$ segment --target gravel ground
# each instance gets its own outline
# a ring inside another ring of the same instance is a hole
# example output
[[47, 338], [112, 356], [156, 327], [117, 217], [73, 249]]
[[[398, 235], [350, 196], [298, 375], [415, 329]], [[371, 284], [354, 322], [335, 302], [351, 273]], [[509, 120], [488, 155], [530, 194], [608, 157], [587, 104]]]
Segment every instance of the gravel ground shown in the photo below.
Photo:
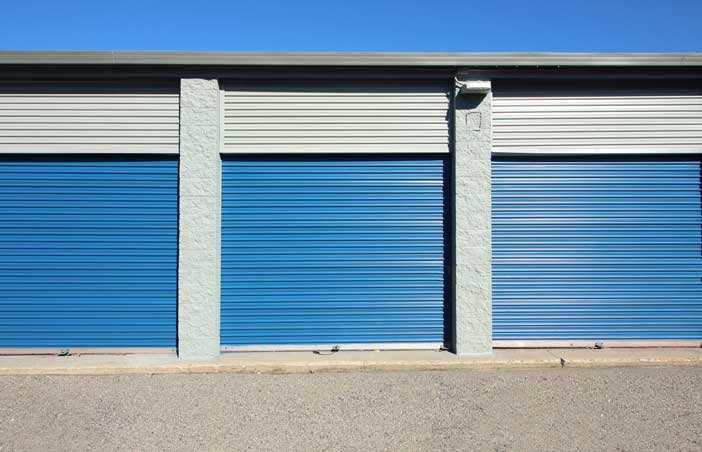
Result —
[[562, 369], [520, 371], [410, 372], [281, 375], [225, 375], [40, 376], [0, 377], [0, 452], [11, 451], [319, 451], [539, 451], [702, 451], [702, 368]]

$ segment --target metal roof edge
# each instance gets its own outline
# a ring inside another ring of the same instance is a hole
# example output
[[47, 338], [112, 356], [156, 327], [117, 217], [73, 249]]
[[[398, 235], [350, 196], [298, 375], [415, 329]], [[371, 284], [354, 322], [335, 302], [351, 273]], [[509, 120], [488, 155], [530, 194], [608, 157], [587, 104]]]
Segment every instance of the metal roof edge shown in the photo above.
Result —
[[109, 51], [0, 51], [0, 65], [157, 65], [190, 66], [380, 66], [453, 67], [666, 67], [702, 67], [702, 53], [486, 53], [418, 52], [356, 52], [350, 53], [328, 52], [215, 52]]

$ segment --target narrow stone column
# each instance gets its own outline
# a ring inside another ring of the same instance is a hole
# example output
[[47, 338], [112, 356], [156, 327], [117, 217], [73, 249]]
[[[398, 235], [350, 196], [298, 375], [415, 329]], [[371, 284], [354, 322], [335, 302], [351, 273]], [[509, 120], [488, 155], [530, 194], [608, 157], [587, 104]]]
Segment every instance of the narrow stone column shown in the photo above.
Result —
[[181, 358], [191, 359], [215, 357], [219, 354], [220, 348], [221, 186], [221, 160], [219, 152], [220, 123], [219, 86], [217, 80], [194, 79], [182, 79], [180, 96], [179, 218], [178, 297], [178, 353]]
[[491, 190], [492, 92], [459, 94], [456, 90], [455, 105], [455, 239], [456, 244], [455, 259], [455, 352], [460, 355], [475, 355], [492, 353], [492, 301]]

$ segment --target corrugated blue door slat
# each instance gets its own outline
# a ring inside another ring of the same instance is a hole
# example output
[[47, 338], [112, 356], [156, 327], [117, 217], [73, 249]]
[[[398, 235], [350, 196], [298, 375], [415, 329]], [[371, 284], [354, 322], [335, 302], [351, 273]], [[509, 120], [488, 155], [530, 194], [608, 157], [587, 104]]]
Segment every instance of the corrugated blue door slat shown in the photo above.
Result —
[[702, 339], [702, 218], [699, 159], [641, 158], [614, 159], [501, 159], [493, 161], [493, 290], [494, 339], [501, 340], [654, 339]]
[[18, 157], [0, 159], [0, 348], [47, 347], [174, 347], [176, 339], [177, 184], [177, 160], [169, 159], [83, 157], [77, 158]]
[[223, 163], [222, 238], [222, 281], [221, 340], [223, 345], [386, 343], [444, 343], [444, 164], [442, 159], [419, 159], [410, 160], [380, 159], [291, 159], [283, 160], [227, 159]]

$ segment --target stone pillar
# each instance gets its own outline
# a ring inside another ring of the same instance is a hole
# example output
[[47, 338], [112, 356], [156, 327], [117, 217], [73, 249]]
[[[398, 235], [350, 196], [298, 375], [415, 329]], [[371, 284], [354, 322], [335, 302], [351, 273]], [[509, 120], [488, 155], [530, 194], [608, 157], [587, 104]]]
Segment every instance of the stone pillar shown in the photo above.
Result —
[[189, 359], [217, 357], [220, 349], [221, 188], [221, 160], [219, 152], [220, 128], [220, 101], [218, 80], [182, 79], [180, 96], [179, 217], [178, 291], [178, 357]]
[[455, 240], [456, 245], [455, 260], [455, 350], [458, 355], [478, 355], [492, 353], [492, 290], [491, 209], [491, 114], [492, 94], [489, 82], [477, 81], [477, 85], [488, 86], [488, 92], [476, 92], [460, 93], [456, 89], [455, 106]]

